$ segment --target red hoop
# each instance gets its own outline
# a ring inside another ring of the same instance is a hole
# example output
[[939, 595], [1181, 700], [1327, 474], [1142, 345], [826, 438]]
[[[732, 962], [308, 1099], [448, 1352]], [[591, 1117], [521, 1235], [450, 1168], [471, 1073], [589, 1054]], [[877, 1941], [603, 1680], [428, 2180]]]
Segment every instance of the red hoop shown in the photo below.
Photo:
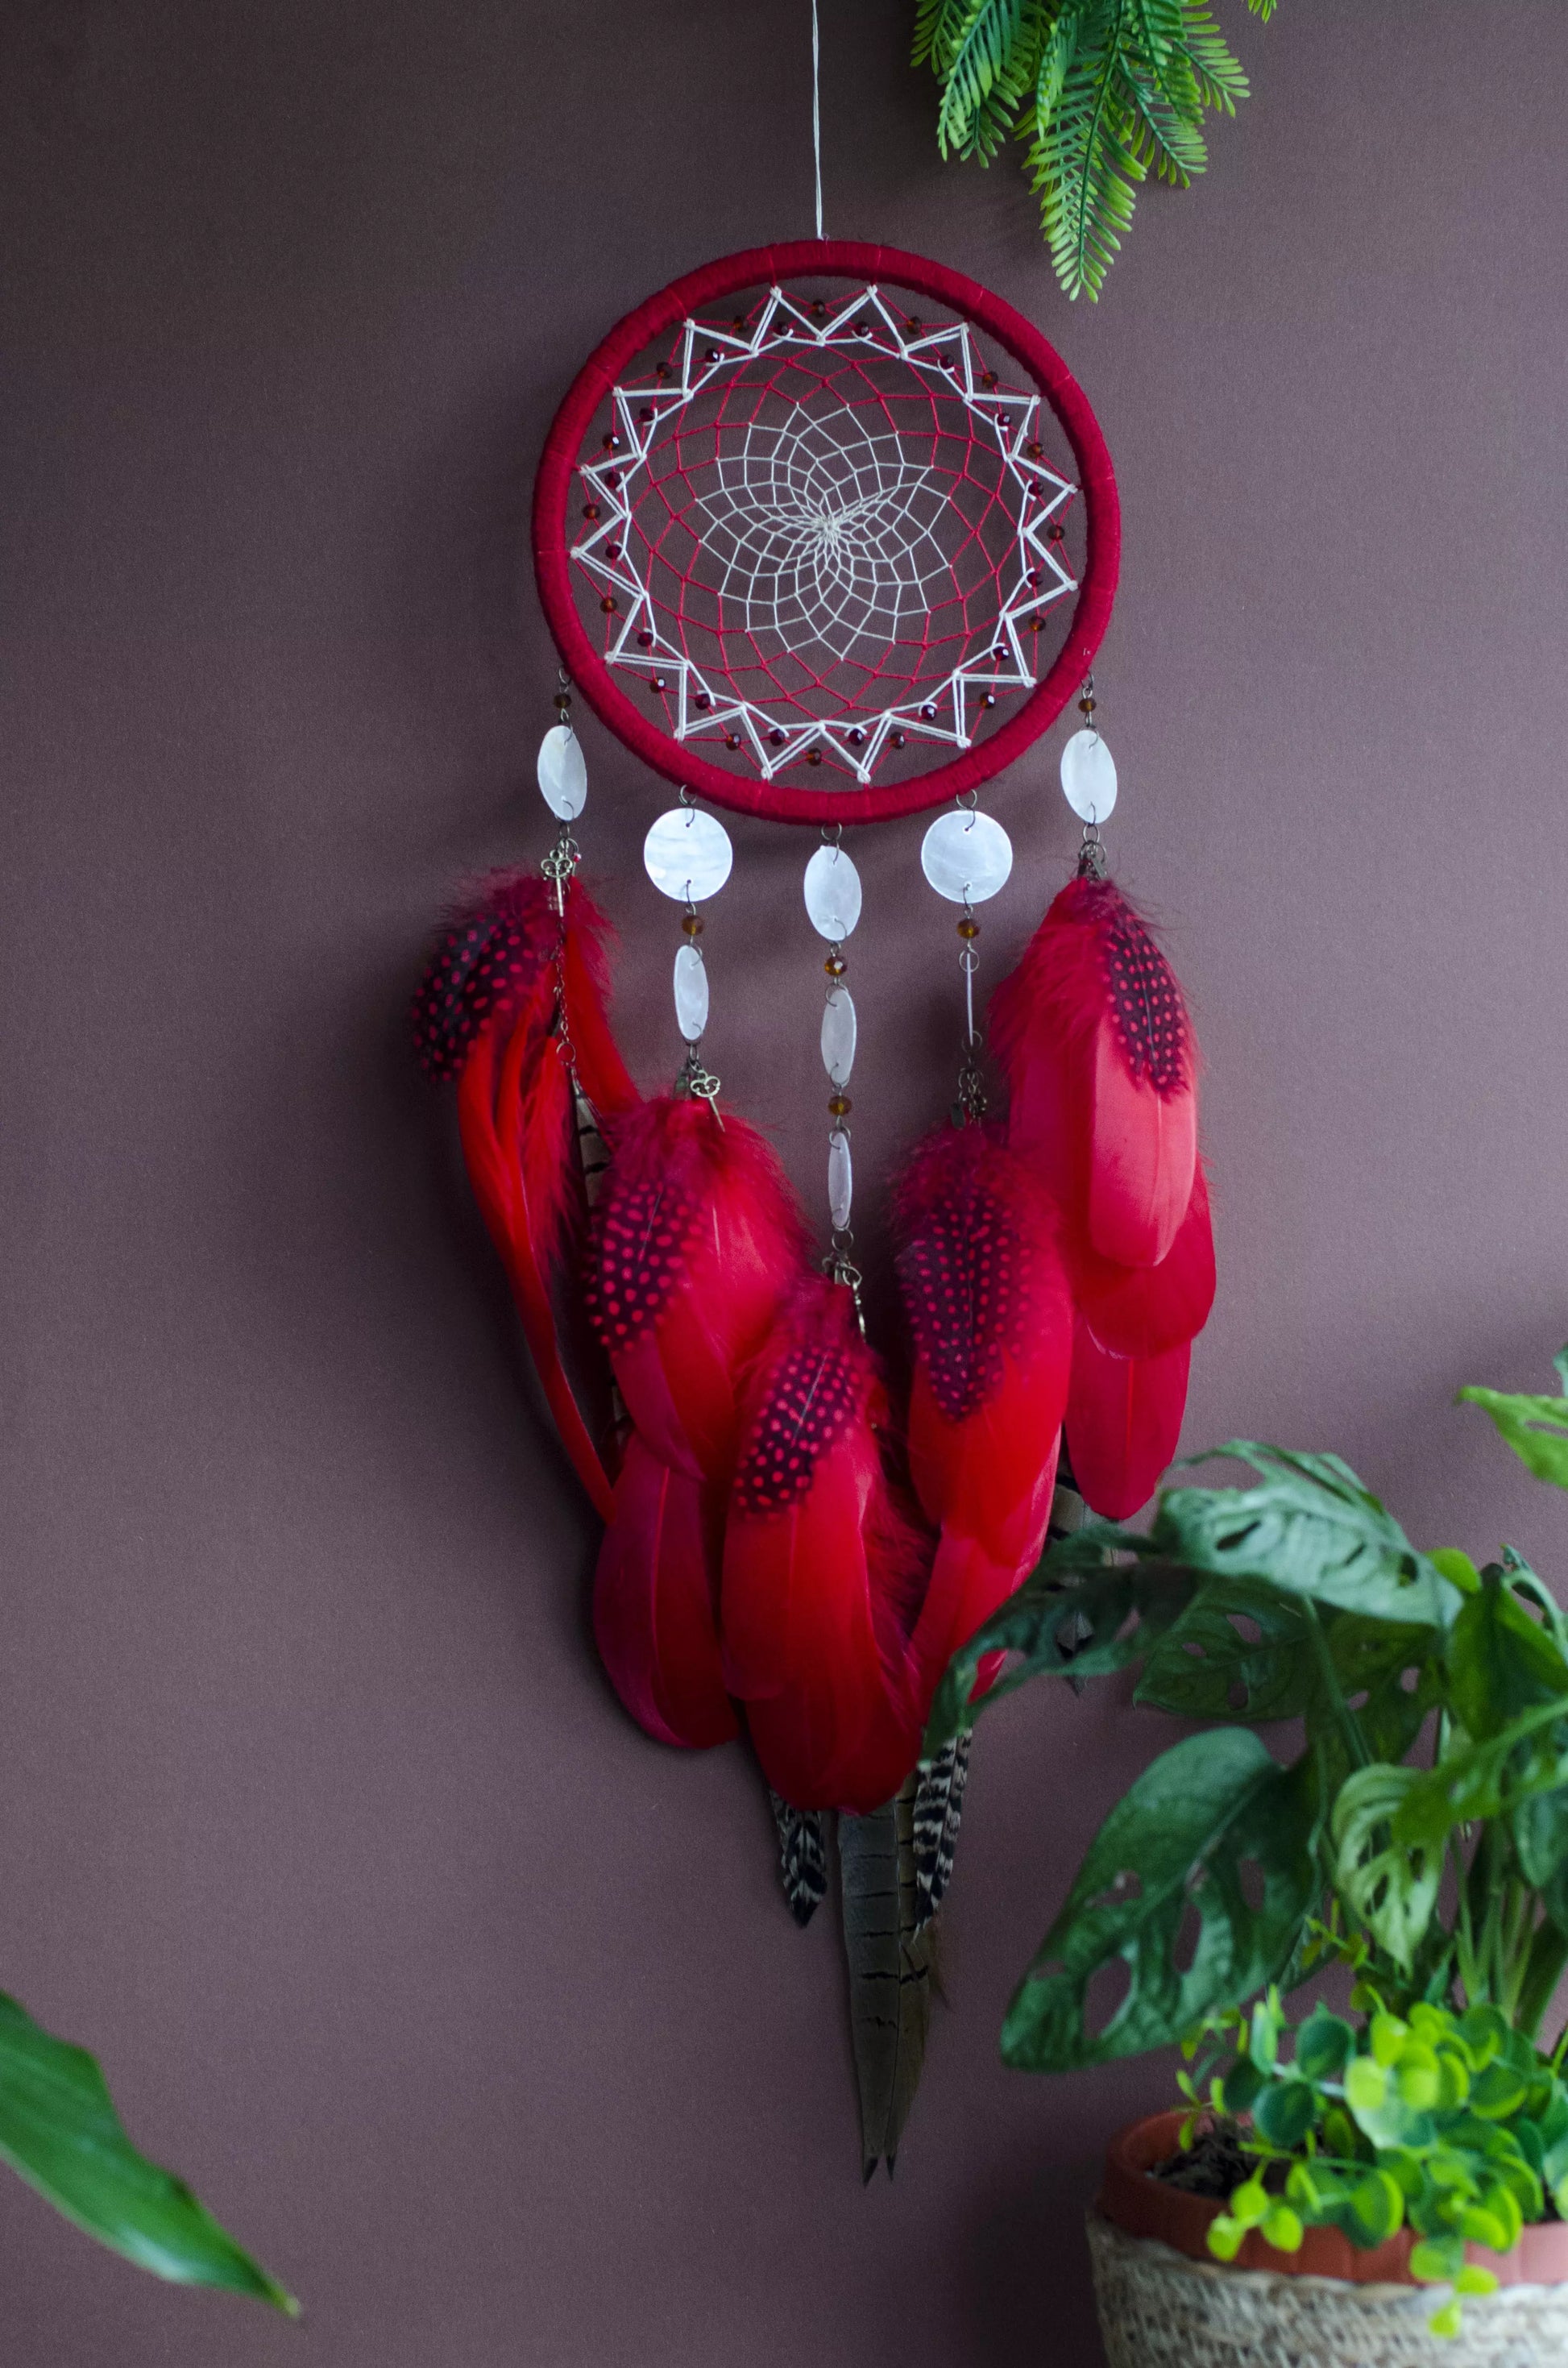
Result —
[[[606, 726], [656, 772], [728, 809], [803, 823], [868, 822], [920, 811], [976, 788], [1017, 759], [1060, 713], [1092, 665], [1113, 609], [1119, 555], [1119, 512], [1111, 460], [1089, 403], [1054, 348], [1020, 313], [978, 284], [937, 264], [895, 249], [848, 242], [808, 240], [749, 251], [714, 262], [681, 278], [622, 319], [585, 365], [560, 408], [547, 439], [536, 483], [532, 541], [541, 604], [568, 672]], [[571, 575], [568, 514], [574, 473], [596, 415], [628, 364], [659, 337], [679, 327], [699, 306], [745, 290], [800, 278], [888, 283], [949, 308], [985, 335], [1027, 373], [1065, 435], [1075, 462], [1085, 517], [1085, 554], [1063, 646], [1019, 708], [950, 759], [914, 778], [826, 791], [747, 777], [722, 768], [651, 723], [619, 687], [583, 626]]]

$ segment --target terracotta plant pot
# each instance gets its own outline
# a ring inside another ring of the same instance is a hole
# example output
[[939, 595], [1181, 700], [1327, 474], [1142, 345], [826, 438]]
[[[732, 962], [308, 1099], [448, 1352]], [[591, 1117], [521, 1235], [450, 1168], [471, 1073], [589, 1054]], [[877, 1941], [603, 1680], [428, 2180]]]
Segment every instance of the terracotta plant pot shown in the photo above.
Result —
[[1103, 2188], [1088, 2224], [1102, 2328], [1110, 2368], [1279, 2368], [1300, 2362], [1316, 2368], [1537, 2368], [1568, 2359], [1568, 2223], [1529, 2226], [1508, 2255], [1469, 2246], [1468, 2256], [1497, 2275], [1504, 2291], [1466, 2300], [1460, 2336], [1446, 2341], [1431, 2335], [1427, 2323], [1440, 2290], [1416, 2284], [1408, 2269], [1413, 2238], [1408, 2229], [1379, 2248], [1358, 2252], [1338, 2230], [1309, 2229], [1300, 2253], [1284, 2255], [1250, 2232], [1233, 2266], [1219, 2264], [1207, 2250], [1207, 2230], [1224, 2206], [1153, 2180], [1151, 2168], [1177, 2151], [1183, 2112], [1147, 2117], [1118, 2135], [1108, 2150]]

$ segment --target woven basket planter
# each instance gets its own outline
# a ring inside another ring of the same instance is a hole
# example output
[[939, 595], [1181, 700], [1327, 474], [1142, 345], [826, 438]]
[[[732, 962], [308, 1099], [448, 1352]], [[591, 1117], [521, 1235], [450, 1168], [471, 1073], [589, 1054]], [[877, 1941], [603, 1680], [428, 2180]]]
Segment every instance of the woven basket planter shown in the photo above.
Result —
[[1108, 2368], [1568, 2368], [1568, 2227], [1559, 2223], [1528, 2230], [1511, 2256], [1469, 2250], [1505, 2282], [1495, 2294], [1466, 2298], [1460, 2335], [1446, 2340], [1432, 2336], [1427, 2323], [1443, 2290], [1415, 2284], [1408, 2271], [1409, 2232], [1371, 2252], [1358, 2253], [1335, 2231], [1311, 2230], [1300, 2255], [1283, 2256], [1250, 2235], [1238, 2265], [1221, 2265], [1207, 2255], [1203, 2238], [1221, 2204], [1175, 2191], [1147, 2176], [1147, 2167], [1175, 2152], [1182, 2116], [1172, 2112], [1135, 2125], [1112, 2144], [1098, 2208], [1087, 2222], [1100, 2318]]

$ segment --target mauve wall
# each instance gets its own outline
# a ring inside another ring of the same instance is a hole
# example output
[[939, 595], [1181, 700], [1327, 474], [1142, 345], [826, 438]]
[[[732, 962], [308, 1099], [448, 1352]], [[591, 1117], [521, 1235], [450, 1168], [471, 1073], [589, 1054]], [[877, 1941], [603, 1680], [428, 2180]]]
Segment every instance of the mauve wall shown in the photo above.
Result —
[[[1102, 1807], [1155, 1736], [1113, 1693], [1031, 1692], [983, 1730], [950, 1913], [949, 1987], [896, 2184], [861, 2192], [835, 1932], [787, 1921], [757, 1783], [738, 1752], [686, 1759], [643, 1742], [600, 1681], [584, 1628], [594, 1523], [529, 1406], [497, 1276], [453, 1169], [447, 1109], [413, 1076], [402, 1017], [428, 921], [457, 874], [544, 847], [530, 768], [553, 677], [523, 556], [529, 479], [545, 425], [578, 359], [631, 302], [699, 259], [809, 226], [805, 0], [553, 6], [423, 0], [11, 0], [0, 24], [6, 711], [0, 859], [4, 1649], [0, 1649], [0, 1980], [105, 2056], [128, 2118], [306, 2298], [306, 2327], [138, 2278], [0, 2180], [0, 2311], [7, 2356], [32, 2368], [604, 2368], [1096, 2361], [1079, 2218], [1105, 2131], [1164, 2089], [1157, 2066], [1044, 2086], [998, 2065], [1001, 2008]], [[1346, 1452], [1432, 1542], [1517, 1543], [1562, 1568], [1562, 1515], [1449, 1395], [1468, 1377], [1535, 1387], [1568, 1325], [1564, 1255], [1564, 428], [1568, 13], [1554, 0], [1286, 0], [1269, 30], [1226, 6], [1257, 90], [1191, 197], [1151, 193], [1098, 310], [1058, 297], [1017, 173], [937, 167], [928, 85], [905, 72], [907, 0], [823, 0], [829, 226], [933, 252], [994, 285], [1057, 337], [1100, 412], [1124, 489], [1124, 590], [1099, 677], [1125, 787], [1114, 862], [1163, 922], [1203, 1030], [1223, 1284], [1194, 1370], [1189, 1440], [1244, 1430]], [[816, 1195], [821, 1155], [817, 952], [798, 904], [801, 838], [750, 825], [710, 929], [715, 1064]], [[947, 1101], [955, 997], [951, 921], [919, 883], [915, 822], [865, 838], [857, 1141], [866, 1181]], [[665, 794], [589, 725], [588, 860], [624, 932], [622, 1017], [643, 1078], [668, 1072], [671, 916], [640, 875], [639, 840]], [[994, 975], [1067, 871], [1074, 830], [1052, 782], [1059, 736], [988, 798], [1020, 861], [983, 940]]]

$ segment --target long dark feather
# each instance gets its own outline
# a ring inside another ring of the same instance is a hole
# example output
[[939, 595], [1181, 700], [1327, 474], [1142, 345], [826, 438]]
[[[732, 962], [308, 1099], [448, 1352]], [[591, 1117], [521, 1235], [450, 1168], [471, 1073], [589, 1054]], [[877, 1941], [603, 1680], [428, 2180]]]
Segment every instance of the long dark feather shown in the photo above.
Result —
[[864, 1816], [839, 1816], [838, 1836], [853, 2044], [860, 2098], [863, 2180], [869, 2182], [880, 2160], [885, 2159], [890, 2178], [921, 2075], [930, 2017], [934, 1946], [932, 1929], [918, 1927], [914, 1839], [914, 1809], [917, 1781], [913, 1774], [895, 1801]]

